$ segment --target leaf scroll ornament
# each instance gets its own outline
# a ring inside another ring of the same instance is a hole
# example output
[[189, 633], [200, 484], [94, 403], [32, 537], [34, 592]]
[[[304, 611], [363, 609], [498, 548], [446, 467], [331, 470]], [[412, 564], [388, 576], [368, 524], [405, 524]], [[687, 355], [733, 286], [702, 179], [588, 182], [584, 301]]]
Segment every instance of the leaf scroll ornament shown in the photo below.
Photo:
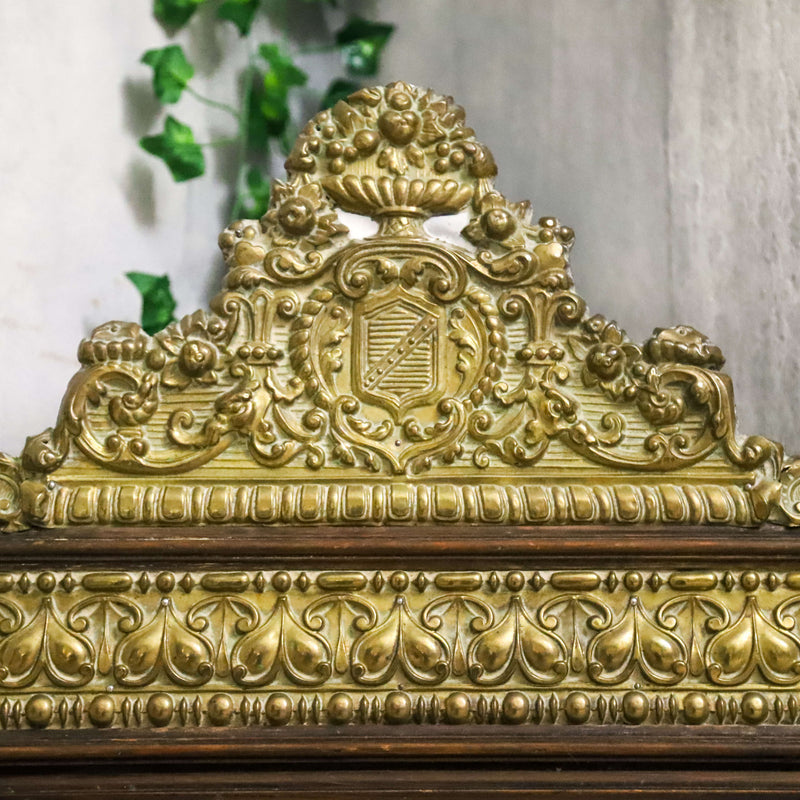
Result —
[[[28, 624], [15, 630], [0, 643], [0, 687], [17, 688], [31, 685], [43, 671], [53, 683], [62, 687], [76, 687], [87, 683], [94, 675], [94, 654], [90, 642], [83, 637], [68, 630], [62, 622], [50, 597], [45, 597], [40, 607]], [[14, 615], [14, 620], [0, 622], [0, 633], [6, 633], [21, 617], [16, 609], [2, 603], [3, 610], [9, 609]]]
[[[613, 619], [611, 610], [607, 605], [598, 599], [587, 594], [570, 594], [556, 596], [539, 609], [539, 620], [545, 629], [554, 630], [560, 625], [568, 631], [571, 643], [569, 661], [571, 671], [580, 672], [586, 668], [585, 643], [579, 633], [585, 628], [594, 631], [606, 630]], [[563, 609], [563, 613], [553, 613], [557, 609]]]
[[704, 632], [715, 633], [724, 630], [730, 621], [730, 614], [724, 605], [711, 597], [694, 594], [684, 594], [671, 598], [659, 607], [656, 617], [658, 623], [671, 630], [679, 629], [682, 633], [682, 640], [689, 643], [689, 667], [691, 675], [700, 676], [705, 672], [701, 642], [709, 637]]
[[[67, 623], [70, 629], [77, 632], [83, 632], [90, 628], [101, 631], [97, 649], [96, 665], [98, 672], [103, 676], [112, 670], [115, 645], [114, 628], [125, 634], [136, 630], [142, 622], [142, 612], [138, 605], [125, 597], [111, 595], [89, 596], [71, 608], [67, 616]], [[116, 617], [116, 625], [112, 620]]]
[[336, 594], [321, 597], [306, 608], [303, 617], [305, 623], [311, 630], [322, 631], [327, 618], [330, 635], [335, 635], [334, 658], [334, 667], [337, 673], [342, 674], [349, 669], [350, 641], [348, 635], [350, 627], [362, 632], [372, 629], [377, 621], [377, 612], [374, 606], [365, 600], [350, 594]]
[[214, 672], [212, 664], [214, 653], [212, 646], [206, 638], [197, 633], [193, 633], [177, 616], [171, 599], [163, 598], [152, 620], [140, 629], [128, 634], [116, 648], [114, 674], [119, 683], [126, 686], [142, 686], [153, 682], [162, 672], [175, 683], [185, 686], [198, 686], [209, 680]]
[[238, 641], [231, 654], [231, 672], [235, 681], [244, 686], [262, 686], [274, 680], [281, 671], [295, 684], [309, 686], [318, 685], [331, 676], [331, 648], [325, 639], [303, 626], [294, 615], [285, 596], [281, 595], [277, 598], [274, 608], [264, 623]]
[[494, 615], [491, 607], [480, 599], [468, 595], [454, 594], [447, 594], [433, 600], [422, 610], [422, 623], [431, 630], [441, 630], [446, 619], [449, 623], [445, 629], [452, 637], [451, 648], [452, 654], [451, 669], [452, 675], [463, 675], [467, 672], [466, 658], [469, 634], [486, 631], [494, 623]]
[[208, 597], [192, 606], [187, 613], [187, 624], [192, 630], [201, 631], [209, 629], [217, 632], [214, 663], [216, 676], [226, 676], [230, 674], [229, 640], [233, 632], [240, 635], [251, 632], [258, 623], [258, 610], [252, 603], [243, 598], [230, 595]]
[[354, 645], [352, 653], [351, 672], [357, 682], [370, 685], [378, 685], [389, 681], [399, 669], [411, 680], [421, 684], [433, 685], [440, 682], [448, 675], [450, 658], [449, 649], [444, 639], [437, 634], [426, 630], [412, 617], [404, 596], [398, 596], [387, 619], [375, 629], [361, 635]]
[[596, 636], [590, 644], [588, 652], [589, 665], [588, 670], [589, 676], [596, 682], [602, 684], [617, 684], [624, 680], [638, 667], [646, 679], [658, 684], [669, 685], [679, 682], [688, 673], [687, 650], [683, 642], [677, 636], [655, 624], [646, 613], [638, 597], [633, 596], [619, 621], [612, 627]]
[[[774, 625], [761, 610], [755, 597], [751, 595], [746, 598], [745, 606], [739, 618], [731, 625], [719, 633], [710, 641], [706, 652], [707, 674], [712, 682], [722, 685], [734, 685], [746, 682], [758, 667], [766, 680], [779, 685], [791, 685], [800, 681], [800, 640], [793, 634]], [[776, 608], [775, 615], [782, 628], [793, 628], [794, 619], [784, 616], [786, 609], [797, 599], [793, 598]]]
[[557, 683], [565, 677], [568, 671], [566, 646], [560, 637], [548, 632], [537, 625], [518, 596], [512, 596], [506, 614], [500, 622], [474, 639], [468, 651], [468, 669], [470, 677], [478, 684], [497, 685], [509, 680], [518, 669], [532, 683], [549, 685]]

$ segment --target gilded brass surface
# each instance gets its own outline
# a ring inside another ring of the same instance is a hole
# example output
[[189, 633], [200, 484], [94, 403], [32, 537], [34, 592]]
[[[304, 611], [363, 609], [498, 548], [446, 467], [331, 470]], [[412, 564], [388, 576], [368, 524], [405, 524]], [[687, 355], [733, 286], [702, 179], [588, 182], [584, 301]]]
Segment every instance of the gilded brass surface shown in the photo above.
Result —
[[[0, 517], [7, 531], [49, 526], [247, 523], [267, 525], [461, 523], [502, 524], [800, 524], [800, 462], [784, 459], [781, 446], [762, 437], [736, 435], [732, 390], [719, 349], [691, 327], [657, 330], [644, 345], [633, 344], [616, 324], [589, 312], [574, 288], [567, 260], [574, 233], [550, 217], [532, 224], [526, 203], [510, 203], [493, 187], [494, 162], [450, 99], [397, 82], [359, 92], [308, 122], [287, 162], [288, 181], [274, 183], [271, 208], [261, 220], [235, 221], [219, 238], [229, 270], [226, 289], [212, 304], [150, 337], [133, 323], [108, 322], [79, 346], [81, 368], [67, 389], [55, 428], [29, 439], [20, 459], [0, 455]], [[91, 554], [103, 569], [25, 569], [24, 562], [4, 564], [0, 579], [0, 726], [4, 728], [98, 728], [417, 724], [796, 724], [800, 718], [800, 571], [659, 569], [623, 558], [614, 569], [536, 570], [493, 567], [490, 555], [475, 556], [474, 570], [281, 570], [276, 562], [237, 572], [231, 560], [154, 571], [145, 555], [114, 571], [115, 555], [106, 544]], [[425, 226], [430, 217], [465, 212], [459, 245], [436, 237]], [[348, 213], [374, 218], [378, 232], [361, 240], [350, 236]]]
[[[493, 522], [508, 523], [639, 522], [736, 524], [800, 524], [800, 464], [784, 461], [781, 446], [760, 436], [737, 437], [730, 379], [719, 371], [723, 354], [706, 337], [686, 325], [658, 331], [642, 346], [632, 343], [615, 323], [589, 313], [574, 287], [567, 260], [574, 232], [550, 217], [532, 223], [527, 203], [509, 203], [492, 185], [496, 170], [490, 151], [478, 142], [451, 100], [400, 82], [360, 91], [309, 121], [287, 161], [288, 181], [274, 183], [270, 210], [261, 220], [235, 221], [219, 238], [229, 271], [226, 290], [211, 304], [150, 338], [136, 323], [111, 322], [100, 327], [78, 348], [82, 369], [70, 383], [55, 427], [29, 439], [20, 459], [0, 457], [0, 516], [8, 528], [102, 524]], [[463, 212], [468, 216], [458, 246], [429, 234], [426, 219]], [[362, 241], [351, 238], [342, 211], [374, 218], [378, 232]]]
[[800, 716], [800, 573], [607, 570], [597, 571], [429, 571], [51, 572], [0, 574], [0, 725], [4, 728], [360, 724], [504, 723], [509, 724], [795, 724]]

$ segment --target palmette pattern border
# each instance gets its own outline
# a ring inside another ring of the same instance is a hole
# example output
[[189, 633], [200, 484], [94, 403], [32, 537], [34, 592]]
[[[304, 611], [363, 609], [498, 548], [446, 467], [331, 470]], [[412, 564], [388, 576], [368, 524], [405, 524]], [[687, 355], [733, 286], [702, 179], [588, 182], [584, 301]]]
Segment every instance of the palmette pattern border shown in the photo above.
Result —
[[795, 723], [800, 713], [800, 572], [613, 569], [609, 570], [351, 571], [56, 571], [0, 573], [0, 724], [1, 728], [183, 726], [385, 723], [607, 723], [720, 724]]

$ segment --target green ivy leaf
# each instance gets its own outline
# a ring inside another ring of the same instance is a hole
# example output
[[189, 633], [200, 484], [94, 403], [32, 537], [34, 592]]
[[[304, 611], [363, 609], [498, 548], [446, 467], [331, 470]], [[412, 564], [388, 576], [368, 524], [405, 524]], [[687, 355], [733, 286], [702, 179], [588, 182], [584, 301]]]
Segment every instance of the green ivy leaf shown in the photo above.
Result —
[[265, 77], [265, 85], [269, 85], [267, 81], [276, 87], [280, 86], [286, 90], [294, 86], [304, 86], [309, 78], [306, 73], [296, 65], [291, 56], [283, 52], [279, 44], [261, 44], [259, 48], [259, 53], [269, 66], [269, 71]]
[[147, 152], [163, 160], [166, 164], [176, 182], [182, 182], [202, 175], [205, 170], [205, 162], [203, 153], [201, 148], [195, 141], [191, 128], [181, 123], [171, 116], [167, 116], [163, 134], [140, 138], [140, 146]]
[[270, 197], [270, 182], [263, 177], [259, 169], [255, 167], [251, 167], [247, 172], [245, 181], [247, 186], [249, 203], [243, 205], [241, 216], [248, 219], [258, 219], [264, 215], [268, 209]]
[[247, 142], [249, 147], [258, 151], [269, 151], [269, 134], [267, 122], [261, 110], [261, 102], [264, 96], [263, 75], [259, 73], [254, 78], [247, 110]]
[[141, 58], [141, 62], [153, 68], [153, 88], [156, 95], [162, 103], [174, 103], [179, 100], [184, 89], [194, 74], [194, 68], [188, 61], [181, 46], [177, 45], [171, 45], [166, 47], [147, 51]]
[[377, 73], [382, 52], [394, 31], [394, 25], [386, 23], [374, 22], [354, 15], [348, 21], [346, 25], [336, 33], [336, 43], [341, 47], [345, 62], [350, 72], [358, 75], [373, 76]]
[[320, 102], [320, 110], [331, 108], [340, 100], [345, 100], [352, 94], [361, 88], [361, 84], [347, 79], [340, 78], [333, 81], [328, 87], [323, 97]]
[[242, 37], [249, 34], [254, 18], [259, 6], [260, 0], [226, 0], [219, 8], [217, 12], [218, 18], [229, 21], [236, 25]]
[[176, 302], [171, 292], [169, 279], [167, 275], [160, 276], [144, 273], [130, 272], [125, 274], [138, 290], [142, 297], [141, 326], [150, 335], [157, 333], [175, 319], [174, 314], [176, 307]]
[[157, 20], [165, 27], [169, 29], [179, 29], [185, 25], [199, 7], [206, 0], [154, 0], [153, 5], [153, 13]]
[[280, 137], [285, 131], [291, 119], [288, 105], [288, 95], [290, 88], [305, 85], [308, 79], [307, 74], [295, 64], [291, 57], [283, 52], [278, 44], [262, 44], [259, 48], [259, 53], [269, 66], [269, 70], [264, 74], [259, 108], [265, 121], [268, 135], [272, 137]]

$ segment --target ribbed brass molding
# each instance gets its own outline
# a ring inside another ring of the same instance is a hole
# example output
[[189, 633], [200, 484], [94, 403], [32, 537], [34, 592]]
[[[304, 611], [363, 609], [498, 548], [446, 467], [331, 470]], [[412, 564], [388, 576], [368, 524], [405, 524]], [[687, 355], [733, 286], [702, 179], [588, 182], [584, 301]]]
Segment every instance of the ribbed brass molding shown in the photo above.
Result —
[[[20, 458], [0, 457], [0, 516], [7, 531], [32, 526], [245, 523], [269, 525], [430, 523], [545, 524], [609, 523], [800, 524], [800, 462], [784, 460], [781, 446], [760, 436], [737, 436], [731, 381], [722, 372], [722, 352], [692, 327], [659, 328], [644, 345], [635, 345], [615, 323], [590, 313], [574, 288], [567, 260], [574, 232], [549, 216], [532, 223], [527, 203], [509, 203], [492, 185], [496, 170], [491, 154], [465, 125], [463, 109], [431, 91], [395, 83], [360, 91], [309, 121], [287, 161], [288, 181], [274, 183], [270, 209], [262, 219], [234, 221], [219, 238], [228, 270], [226, 289], [210, 305], [150, 337], [136, 324], [115, 321], [99, 327], [78, 349], [82, 367], [69, 385], [55, 427], [29, 439]], [[425, 228], [428, 218], [462, 212], [469, 216], [458, 245], [435, 237]], [[374, 218], [379, 230], [365, 239], [352, 238], [344, 212]]]

